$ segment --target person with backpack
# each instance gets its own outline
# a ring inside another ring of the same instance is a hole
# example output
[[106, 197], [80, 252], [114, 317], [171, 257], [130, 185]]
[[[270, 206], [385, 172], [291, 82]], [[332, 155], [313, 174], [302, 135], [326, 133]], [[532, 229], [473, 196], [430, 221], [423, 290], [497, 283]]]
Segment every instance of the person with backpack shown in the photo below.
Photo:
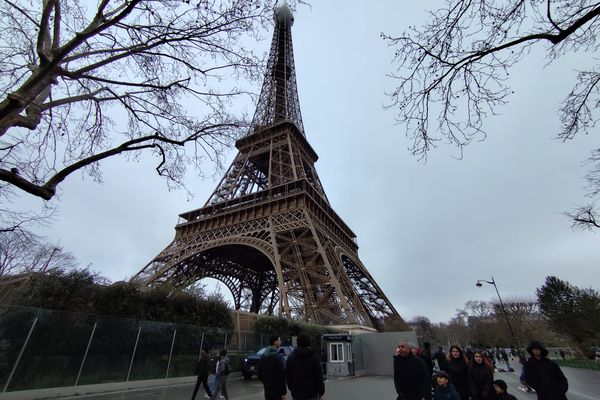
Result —
[[217, 399], [220, 393], [224, 396], [225, 400], [229, 400], [228, 396], [226, 382], [227, 384], [227, 377], [230, 372], [230, 361], [227, 355], [227, 350], [222, 350], [216, 365], [215, 374], [215, 378], [214, 389], [211, 398], [211, 400]]

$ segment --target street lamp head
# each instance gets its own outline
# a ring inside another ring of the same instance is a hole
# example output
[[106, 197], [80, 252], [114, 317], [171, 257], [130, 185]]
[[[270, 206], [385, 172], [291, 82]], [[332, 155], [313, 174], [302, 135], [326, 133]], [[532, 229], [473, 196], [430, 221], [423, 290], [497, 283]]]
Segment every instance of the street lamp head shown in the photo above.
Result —
[[479, 281], [477, 281], [476, 286], [477, 287], [482, 287], [483, 286], [481, 282]]

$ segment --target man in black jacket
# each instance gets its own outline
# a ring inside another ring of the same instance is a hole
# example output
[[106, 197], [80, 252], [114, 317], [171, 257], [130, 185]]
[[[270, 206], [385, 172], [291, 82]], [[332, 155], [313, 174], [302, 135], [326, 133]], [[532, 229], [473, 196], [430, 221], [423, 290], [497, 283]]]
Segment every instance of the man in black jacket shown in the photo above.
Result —
[[536, 392], [538, 400], [567, 400], [566, 393], [568, 390], [568, 381], [558, 365], [547, 358], [548, 350], [538, 341], [532, 340], [527, 347], [527, 351], [531, 356], [524, 365], [523, 371], [525, 380], [529, 386], [533, 388]]
[[299, 333], [297, 340], [298, 347], [288, 356], [286, 364], [286, 375], [287, 385], [291, 392], [292, 400], [317, 400], [324, 395], [325, 390], [319, 354], [310, 347], [310, 337], [305, 333]]
[[394, 356], [394, 382], [396, 391], [398, 395], [397, 400], [429, 400], [431, 396], [431, 376], [425, 363], [421, 358], [412, 354], [411, 349], [413, 346], [403, 340], [398, 347], [398, 354]]
[[195, 400], [201, 382], [205, 391], [206, 391], [205, 398], [211, 398], [212, 394], [207, 382], [210, 370], [208, 353], [206, 349], [202, 349], [201, 352], [197, 367], [197, 372], [198, 378], [192, 396], [192, 400]]
[[269, 346], [266, 352], [261, 357], [258, 364], [257, 371], [258, 378], [263, 382], [265, 400], [280, 400], [284, 399], [287, 392], [285, 374], [284, 363], [281, 355], [278, 350], [281, 344], [281, 340], [279, 336], [274, 335], [269, 338]]

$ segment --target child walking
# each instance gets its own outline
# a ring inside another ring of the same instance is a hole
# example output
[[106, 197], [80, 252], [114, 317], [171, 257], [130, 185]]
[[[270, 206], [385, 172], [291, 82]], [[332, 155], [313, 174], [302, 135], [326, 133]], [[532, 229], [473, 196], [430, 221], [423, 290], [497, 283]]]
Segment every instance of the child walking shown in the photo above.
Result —
[[505, 381], [500, 379], [494, 381], [493, 384], [496, 394], [496, 400], [517, 400], [515, 396], [507, 392], [507, 385]]
[[434, 400], [461, 400], [460, 396], [450, 381], [450, 375], [444, 371], [440, 371], [436, 373], [435, 377]]

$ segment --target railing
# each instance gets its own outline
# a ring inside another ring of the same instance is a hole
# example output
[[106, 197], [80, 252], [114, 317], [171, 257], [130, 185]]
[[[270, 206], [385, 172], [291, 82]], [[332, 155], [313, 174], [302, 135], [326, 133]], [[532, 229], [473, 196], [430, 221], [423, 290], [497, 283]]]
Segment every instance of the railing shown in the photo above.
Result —
[[565, 360], [559, 359], [553, 359], [558, 365], [566, 367], [578, 368], [585, 369], [600, 370], [600, 362], [595, 360], [587, 359], [569, 359]]
[[0, 393], [12, 391], [102, 383], [152, 379], [163, 379], [195, 375], [200, 348], [207, 348], [213, 357], [220, 350], [227, 347], [233, 371], [239, 369], [239, 359], [245, 354], [252, 353], [267, 343], [267, 338], [252, 333], [242, 334], [237, 332], [199, 326], [101, 316], [79, 313], [0, 305]]

